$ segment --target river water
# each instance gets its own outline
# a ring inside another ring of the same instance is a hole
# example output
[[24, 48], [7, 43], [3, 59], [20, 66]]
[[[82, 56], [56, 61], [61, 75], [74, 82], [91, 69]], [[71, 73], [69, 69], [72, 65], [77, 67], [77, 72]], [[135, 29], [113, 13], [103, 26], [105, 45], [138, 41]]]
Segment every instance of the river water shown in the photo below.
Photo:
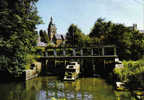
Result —
[[0, 100], [135, 100], [130, 94], [129, 92], [122, 92], [114, 91], [113, 87], [105, 82], [105, 80], [98, 78], [80, 78], [75, 81], [61, 81], [56, 78], [58, 77], [40, 77], [24, 82], [18, 82], [4, 83], [0, 83]]

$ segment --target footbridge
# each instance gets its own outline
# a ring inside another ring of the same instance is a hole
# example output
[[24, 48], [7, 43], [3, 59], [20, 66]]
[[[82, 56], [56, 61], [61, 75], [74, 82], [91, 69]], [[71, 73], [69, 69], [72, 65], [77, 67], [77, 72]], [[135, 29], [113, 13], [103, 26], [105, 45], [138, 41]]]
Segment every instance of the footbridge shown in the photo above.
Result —
[[83, 58], [115, 58], [117, 57], [116, 48], [114, 45], [109, 45], [105, 46], [101, 46], [89, 47], [80, 48], [76, 47], [78, 48], [66, 47], [50, 47], [46, 48], [45, 53], [44, 51], [44, 56], [41, 56], [41, 59], [67, 59], [80, 58], [78, 59]]
[[110, 62], [110, 61], [113, 62], [116, 60], [114, 59], [118, 57], [117, 55], [116, 46], [112, 45], [105, 45], [103, 46], [83, 47], [84, 48], [76, 47], [47, 47], [45, 50], [44, 54], [40, 58], [42, 62], [43, 70], [49, 70], [51, 68], [56, 68], [56, 65], [61, 62], [63, 62], [64, 63], [60, 66], [64, 66], [68, 63], [66, 62], [73, 61], [78, 61], [82, 67], [83, 66], [86, 65], [86, 62], [90, 65], [93, 65], [93, 67], [90, 67], [94, 70], [96, 69], [95, 66], [102, 64], [105, 68], [105, 63]]

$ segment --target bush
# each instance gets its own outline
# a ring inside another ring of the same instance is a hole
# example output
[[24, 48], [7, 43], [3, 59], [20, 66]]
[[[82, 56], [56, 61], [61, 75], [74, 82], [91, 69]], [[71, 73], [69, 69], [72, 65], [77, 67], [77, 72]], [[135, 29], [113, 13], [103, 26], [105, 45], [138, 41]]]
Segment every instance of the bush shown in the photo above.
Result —
[[135, 85], [135, 87], [139, 87], [139, 86], [143, 87], [142, 83], [143, 85], [144, 83], [143, 79], [144, 73], [144, 59], [140, 59], [142, 60], [132, 61], [123, 61], [123, 63], [124, 67], [122, 68], [116, 68], [114, 69], [114, 73], [117, 74], [120, 79], [120, 81], [125, 81], [129, 83], [131, 85]]

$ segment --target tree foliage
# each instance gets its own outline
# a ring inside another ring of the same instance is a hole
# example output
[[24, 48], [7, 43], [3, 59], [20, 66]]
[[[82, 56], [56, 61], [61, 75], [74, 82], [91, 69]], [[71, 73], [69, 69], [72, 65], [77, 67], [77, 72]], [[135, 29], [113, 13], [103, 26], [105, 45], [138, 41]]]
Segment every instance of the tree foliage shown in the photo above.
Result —
[[142, 58], [143, 54], [144, 44], [144, 38], [143, 34], [139, 32], [139, 31], [134, 28], [130, 27], [126, 27], [125, 25], [121, 24], [117, 24], [113, 23], [110, 21], [105, 21], [104, 19], [100, 18], [98, 18], [91, 31], [88, 35], [83, 34], [81, 30], [75, 25], [73, 24], [68, 28], [68, 32], [66, 34], [66, 45], [71, 46], [81, 47], [88, 46], [106, 45], [115, 45], [117, 48], [117, 53], [120, 59], [121, 59], [130, 60], [128, 59], [136, 60]]
[[117, 67], [114, 69], [114, 73], [119, 76], [117, 77], [121, 80], [119, 81], [123, 81], [127, 82], [128, 86], [129, 84], [129, 87], [134, 89], [142, 87], [140, 88], [143, 88], [144, 86], [143, 76], [144, 68], [144, 63], [143, 61], [144, 59], [139, 59], [141, 60], [133, 61], [123, 61], [123, 63], [124, 67], [122, 68]]
[[48, 43], [49, 42], [49, 38], [47, 33], [45, 32], [47, 31], [40, 30], [39, 34], [40, 34], [41, 41], [45, 43]]
[[144, 38], [140, 32], [136, 30], [132, 29], [129, 27], [127, 27], [122, 24], [117, 24], [113, 23], [110, 21], [107, 22], [103, 19], [99, 18], [96, 22], [89, 35], [92, 39], [99, 41], [100, 44], [103, 45], [112, 45], [112, 44], [117, 46], [118, 54], [121, 59], [134, 59], [134, 60], [138, 59], [142, 57], [142, 52], [143, 54], [142, 50], [144, 46], [143, 42], [144, 40]]
[[84, 40], [84, 34], [82, 32], [76, 25], [73, 24], [69, 26], [71, 27], [68, 28], [68, 32], [66, 34], [66, 43], [68, 46], [79, 47], [77, 46], [82, 46], [84, 42], [83, 38]]
[[25, 68], [26, 60], [26, 55], [31, 53], [31, 51], [32, 47], [36, 45], [37, 36], [37, 32], [35, 31], [37, 23], [38, 24], [40, 24], [41, 21], [39, 16], [37, 16], [37, 11], [35, 5], [35, 3], [39, 0], [0, 0], [0, 59], [2, 59], [0, 62], [0, 69], [3, 70], [7, 70], [10, 72], [17, 72], [20, 70]]

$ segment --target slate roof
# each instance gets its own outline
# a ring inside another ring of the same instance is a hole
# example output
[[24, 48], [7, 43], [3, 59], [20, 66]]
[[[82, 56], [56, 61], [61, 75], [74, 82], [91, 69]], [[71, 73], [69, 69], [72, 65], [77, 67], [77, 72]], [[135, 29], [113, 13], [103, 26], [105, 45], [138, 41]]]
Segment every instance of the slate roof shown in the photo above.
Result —
[[138, 30], [142, 33], [144, 33], [144, 30]]
[[62, 35], [65, 40], [65, 36], [61, 34], [55, 34], [56, 38], [56, 39], [61, 40], [62, 40]]

